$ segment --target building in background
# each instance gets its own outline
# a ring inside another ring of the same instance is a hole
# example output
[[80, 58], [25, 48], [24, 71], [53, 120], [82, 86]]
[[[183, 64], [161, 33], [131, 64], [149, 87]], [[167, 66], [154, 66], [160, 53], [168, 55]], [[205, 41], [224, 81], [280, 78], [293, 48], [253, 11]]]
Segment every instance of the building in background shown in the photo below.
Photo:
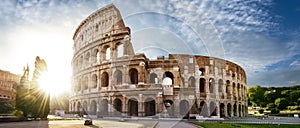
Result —
[[20, 76], [0, 69], [0, 100], [15, 100], [16, 96], [16, 87], [20, 79]]
[[69, 111], [76, 113], [87, 113], [90, 117], [121, 116], [134, 116], [145, 117], [149, 116], [168, 117], [174, 117], [181, 118], [187, 116], [210, 117], [220, 118], [227, 117], [244, 117], [247, 113], [246, 74], [244, 70], [238, 65], [229, 61], [213, 57], [177, 54], [170, 54], [168, 58], [158, 57], [157, 60], [150, 60], [143, 54], [135, 54], [131, 41], [131, 35], [130, 28], [125, 26], [121, 15], [118, 9], [112, 3], [98, 10], [83, 20], [76, 30], [73, 37], [74, 43], [73, 47], [74, 51], [72, 63], [73, 73], [72, 79], [73, 93], [69, 102]]

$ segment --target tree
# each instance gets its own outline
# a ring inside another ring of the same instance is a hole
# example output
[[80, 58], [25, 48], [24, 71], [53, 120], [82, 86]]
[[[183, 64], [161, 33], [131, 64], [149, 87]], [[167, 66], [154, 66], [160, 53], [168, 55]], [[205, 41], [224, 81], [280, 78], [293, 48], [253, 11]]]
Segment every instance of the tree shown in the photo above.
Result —
[[278, 109], [281, 110], [285, 109], [289, 104], [289, 102], [290, 101], [286, 100], [286, 98], [279, 98], [275, 100], [275, 104], [276, 104]]
[[266, 102], [264, 97], [265, 91], [266, 89], [261, 87], [257, 85], [253, 87], [248, 89], [248, 97], [250, 101], [252, 104], [252, 105], [256, 104], [260, 106], [266, 106], [267, 102]]
[[292, 104], [290, 105], [294, 105], [298, 104], [299, 105], [297, 102], [297, 101], [300, 97], [300, 90], [296, 90], [289, 93], [289, 99], [290, 103], [294, 103]]
[[0, 113], [4, 114], [8, 114], [12, 112], [14, 109], [14, 101], [12, 100], [0, 100]]

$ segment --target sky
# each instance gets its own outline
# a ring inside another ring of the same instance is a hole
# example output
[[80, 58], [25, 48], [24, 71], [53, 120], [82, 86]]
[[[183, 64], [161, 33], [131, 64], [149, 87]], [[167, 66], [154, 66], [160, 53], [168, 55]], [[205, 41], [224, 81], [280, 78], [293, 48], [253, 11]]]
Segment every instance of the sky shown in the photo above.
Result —
[[73, 35], [80, 22], [93, 12], [108, 4], [113, 3], [120, 11], [126, 25], [130, 27], [132, 32], [131, 39], [136, 53], [145, 53], [149, 58], [153, 59], [157, 56], [165, 55], [170, 53], [204, 55], [222, 58], [236, 63], [245, 69], [247, 76], [247, 83], [248, 87], [259, 85], [268, 87], [273, 86], [283, 86], [300, 85], [300, 1], [296, 0], [220, 0], [143, 0], [136, 1], [132, 0], [45, 0], [2, 0], [0, 4], [0, 69], [19, 74], [23, 74], [23, 67], [27, 65], [34, 66], [35, 57], [38, 56], [46, 61], [51, 80], [56, 87], [62, 87], [66, 90], [70, 89], [70, 81], [72, 73], [71, 67], [71, 63], [73, 51]]

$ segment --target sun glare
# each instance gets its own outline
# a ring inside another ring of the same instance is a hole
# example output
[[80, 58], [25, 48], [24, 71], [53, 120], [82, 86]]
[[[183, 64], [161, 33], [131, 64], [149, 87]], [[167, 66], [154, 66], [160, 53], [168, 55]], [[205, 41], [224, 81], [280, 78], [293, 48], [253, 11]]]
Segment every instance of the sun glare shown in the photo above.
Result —
[[51, 94], [52, 95], [57, 95], [65, 92], [68, 91], [69, 87], [66, 83], [61, 83], [59, 79], [60, 75], [59, 74], [55, 74], [45, 73], [43, 75], [42, 73], [39, 79], [38, 78], [38, 83], [41, 90]]

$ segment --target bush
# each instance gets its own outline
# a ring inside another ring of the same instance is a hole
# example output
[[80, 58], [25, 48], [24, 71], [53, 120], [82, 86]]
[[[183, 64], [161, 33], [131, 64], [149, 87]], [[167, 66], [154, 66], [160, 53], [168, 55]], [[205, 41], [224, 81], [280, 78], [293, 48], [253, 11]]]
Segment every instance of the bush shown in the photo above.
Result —
[[13, 113], [14, 116], [19, 117], [23, 117], [24, 115], [23, 116], [23, 111], [19, 110], [14, 110]]
[[257, 111], [261, 114], [263, 114], [264, 110], [265, 109], [260, 109]]
[[274, 103], [270, 103], [268, 104], [267, 105], [268, 110], [269, 109], [276, 108], [277, 107]]
[[275, 108], [271, 109], [271, 114], [276, 114], [280, 113], [280, 110], [279, 110]]

